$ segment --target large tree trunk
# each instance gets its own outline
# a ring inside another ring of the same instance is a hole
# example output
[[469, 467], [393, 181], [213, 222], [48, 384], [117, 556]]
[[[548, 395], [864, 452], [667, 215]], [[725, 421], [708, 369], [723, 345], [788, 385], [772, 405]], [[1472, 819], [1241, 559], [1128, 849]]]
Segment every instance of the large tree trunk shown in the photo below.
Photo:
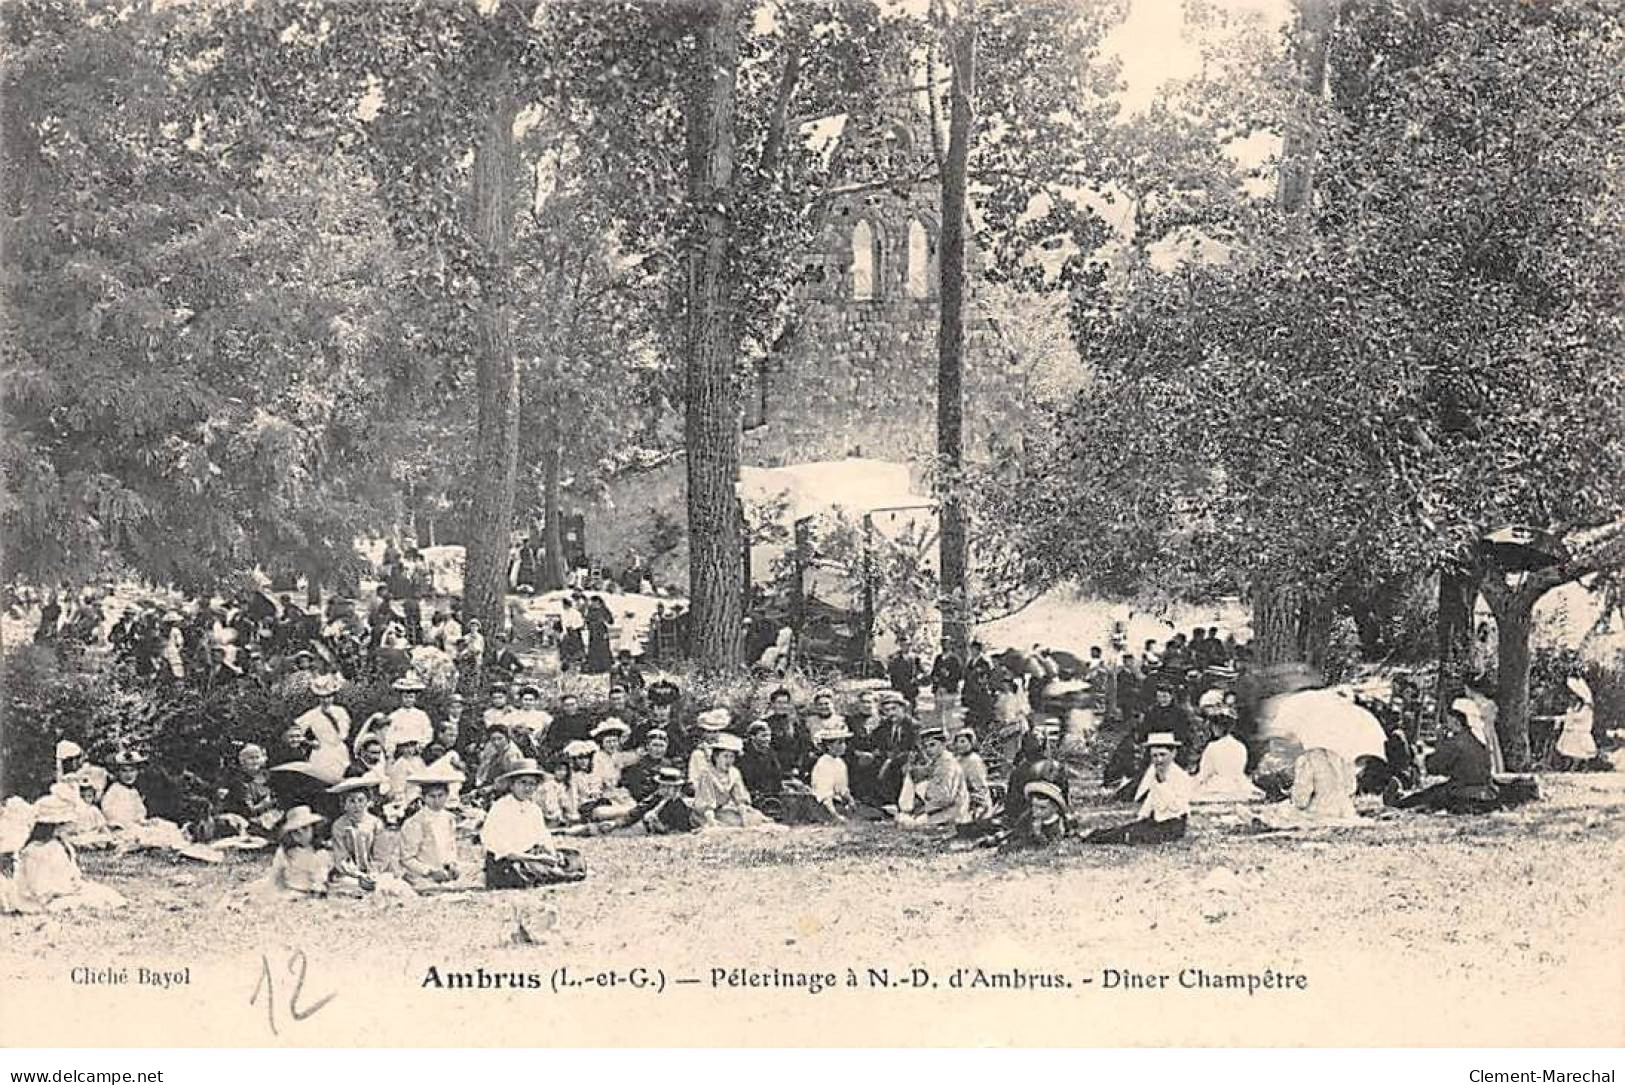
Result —
[[1484, 575], [1483, 567], [1475, 563], [1466, 565], [1448, 565], [1439, 572], [1438, 612], [1436, 618], [1437, 645], [1439, 668], [1435, 694], [1437, 715], [1441, 720], [1449, 704], [1463, 694], [1472, 654], [1472, 615]]
[[484, 296], [478, 315], [476, 373], [478, 397], [473, 498], [468, 532], [464, 598], [465, 614], [481, 619], [491, 632], [504, 628], [510, 541], [518, 456], [520, 385], [512, 347], [510, 300], [514, 173], [513, 125], [517, 109], [505, 69], [492, 80], [490, 114], [473, 162], [473, 230], [482, 250]]
[[712, 0], [702, 14], [698, 34], [698, 63], [690, 85], [687, 122], [690, 205], [701, 221], [690, 246], [687, 291], [685, 440], [687, 465], [691, 612], [691, 655], [703, 670], [715, 672], [738, 668], [743, 648], [742, 527], [736, 490], [740, 463], [740, 394], [735, 364], [737, 338], [732, 316], [733, 274], [727, 255], [732, 225], [739, 0]]
[[1529, 579], [1515, 589], [1507, 585], [1504, 575], [1497, 573], [1483, 580], [1483, 593], [1495, 616], [1497, 628], [1497, 698], [1496, 730], [1506, 766], [1509, 771], [1526, 771], [1530, 762], [1529, 724], [1530, 646], [1534, 607], [1547, 588]]
[[542, 591], [558, 590], [565, 585], [566, 567], [563, 542], [561, 495], [561, 464], [562, 454], [557, 417], [550, 413], [544, 425], [542, 456], [544, 513], [542, 537], [543, 551], [538, 588]]
[[949, 27], [951, 80], [948, 147], [941, 174], [941, 241], [939, 261], [940, 320], [938, 342], [937, 405], [937, 441], [940, 473], [944, 482], [939, 540], [940, 604], [942, 619], [942, 650], [966, 659], [971, 621], [968, 577], [969, 555], [969, 524], [960, 491], [963, 459], [963, 378], [965, 335], [967, 180], [976, 80], [975, 14], [973, 0], [966, 0], [958, 17]]

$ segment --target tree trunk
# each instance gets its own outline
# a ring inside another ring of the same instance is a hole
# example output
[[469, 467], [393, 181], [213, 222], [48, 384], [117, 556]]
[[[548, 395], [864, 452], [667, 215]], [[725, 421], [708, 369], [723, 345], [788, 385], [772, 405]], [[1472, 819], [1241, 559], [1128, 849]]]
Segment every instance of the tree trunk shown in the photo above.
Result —
[[1277, 585], [1255, 589], [1253, 602], [1254, 614], [1253, 668], [1267, 685], [1301, 688], [1322, 682], [1328, 650], [1332, 613], [1330, 603], [1295, 585]]
[[519, 374], [513, 353], [510, 320], [511, 252], [513, 217], [513, 129], [516, 107], [506, 69], [492, 79], [490, 114], [473, 162], [473, 230], [482, 250], [483, 298], [478, 314], [476, 368], [477, 408], [473, 500], [468, 528], [464, 604], [466, 615], [481, 619], [492, 633], [504, 627], [511, 526], [516, 486], [519, 437]]
[[1327, 49], [1331, 29], [1336, 17], [1337, 0], [1297, 0], [1293, 42], [1303, 98], [1296, 113], [1289, 120], [1283, 142], [1277, 194], [1280, 205], [1288, 213], [1296, 213], [1308, 205], [1313, 186], [1313, 173], [1318, 130], [1313, 115], [1314, 103], [1322, 96], [1325, 82]]
[[542, 456], [544, 517], [542, 534], [543, 550], [538, 589], [542, 591], [558, 590], [565, 585], [566, 567], [563, 545], [561, 494], [561, 454], [557, 419], [550, 414], [544, 425]]
[[951, 70], [949, 140], [941, 176], [941, 240], [939, 258], [940, 319], [938, 342], [937, 405], [937, 441], [942, 490], [939, 555], [942, 650], [966, 659], [971, 623], [968, 577], [969, 555], [969, 523], [960, 492], [963, 460], [963, 376], [965, 341], [967, 182], [976, 80], [976, 43], [974, 2], [966, 0], [957, 19], [949, 25]]
[[1436, 627], [1439, 668], [1435, 693], [1437, 718], [1441, 720], [1449, 704], [1463, 694], [1472, 653], [1472, 615], [1484, 575], [1483, 567], [1475, 563], [1468, 565], [1448, 565], [1440, 571]]
[[735, 363], [737, 340], [731, 309], [734, 273], [727, 258], [732, 222], [739, 0], [714, 0], [706, 6], [698, 32], [698, 65], [690, 84], [687, 123], [690, 206], [699, 218], [688, 257], [685, 431], [690, 559], [691, 635], [690, 652], [703, 671], [732, 671], [740, 665], [743, 645], [742, 528], [737, 497], [740, 457], [740, 393]]
[[1490, 596], [1497, 623], [1497, 711], [1495, 725], [1508, 771], [1526, 771], [1530, 763], [1529, 713], [1530, 643], [1535, 596], [1522, 591]]

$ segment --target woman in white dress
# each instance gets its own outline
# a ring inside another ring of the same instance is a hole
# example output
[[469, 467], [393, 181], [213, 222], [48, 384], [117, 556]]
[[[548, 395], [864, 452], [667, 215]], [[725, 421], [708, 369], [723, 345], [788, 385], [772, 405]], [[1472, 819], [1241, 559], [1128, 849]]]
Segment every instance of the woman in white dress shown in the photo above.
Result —
[[1570, 677], [1565, 681], [1573, 699], [1569, 709], [1561, 718], [1561, 730], [1556, 742], [1556, 749], [1559, 754], [1573, 762], [1589, 762], [1597, 757], [1598, 749], [1593, 732], [1594, 722], [1594, 698], [1588, 683], [1581, 677]]
[[1192, 803], [1224, 802], [1251, 802], [1262, 798], [1264, 793], [1256, 787], [1246, 773], [1247, 747], [1231, 733], [1235, 719], [1222, 712], [1208, 715], [1208, 724], [1215, 737], [1203, 749], [1196, 776]]

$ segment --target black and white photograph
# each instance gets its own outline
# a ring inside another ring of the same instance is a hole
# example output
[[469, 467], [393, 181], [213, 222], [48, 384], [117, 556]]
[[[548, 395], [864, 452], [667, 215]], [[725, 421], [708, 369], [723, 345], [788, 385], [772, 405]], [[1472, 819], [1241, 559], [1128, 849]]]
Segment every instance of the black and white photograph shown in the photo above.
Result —
[[1614, 1081], [1610, 1060], [1542, 1062], [1535, 1049], [1616, 1049], [1625, 1043], [1625, 14], [1618, 0], [0, 0], [0, 1046], [15, 1048], [1516, 1048], [1528, 1058], [1475, 1062], [1472, 1081]]

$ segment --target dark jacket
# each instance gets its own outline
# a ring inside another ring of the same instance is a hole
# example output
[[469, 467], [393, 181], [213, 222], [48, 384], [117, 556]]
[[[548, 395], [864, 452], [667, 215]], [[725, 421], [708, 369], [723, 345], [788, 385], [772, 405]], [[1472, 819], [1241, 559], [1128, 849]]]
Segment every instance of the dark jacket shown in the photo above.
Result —
[[748, 746], [738, 758], [737, 767], [752, 798], [759, 805], [764, 798], [775, 797], [782, 793], [784, 773], [778, 758], [773, 750], [760, 751]]
[[1443, 740], [1435, 751], [1427, 757], [1426, 766], [1430, 774], [1447, 776], [1452, 790], [1481, 789], [1492, 784], [1490, 755], [1486, 747], [1469, 731], [1465, 730]]

